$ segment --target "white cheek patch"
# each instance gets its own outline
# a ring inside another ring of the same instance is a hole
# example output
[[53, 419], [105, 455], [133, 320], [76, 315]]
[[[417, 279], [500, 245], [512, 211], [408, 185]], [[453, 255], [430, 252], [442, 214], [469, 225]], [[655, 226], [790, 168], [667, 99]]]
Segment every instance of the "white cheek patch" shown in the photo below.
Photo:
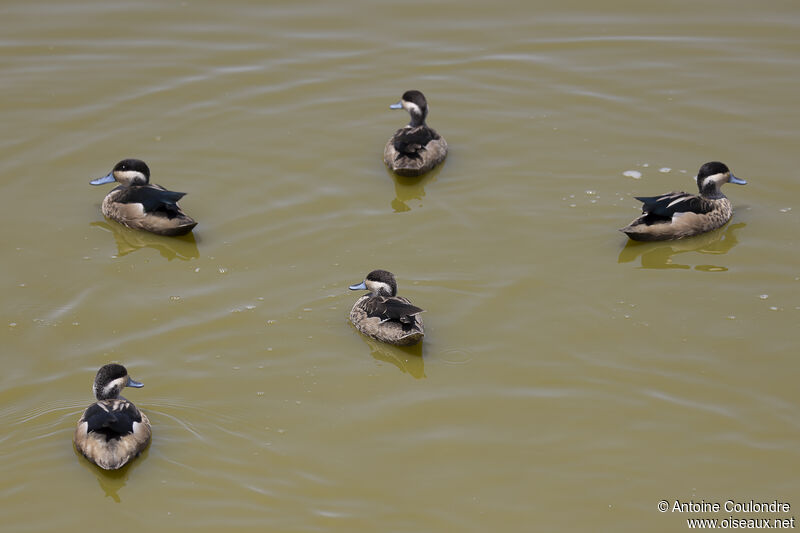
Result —
[[717, 187], [721, 187], [721, 185], [728, 182], [730, 173], [718, 173], [713, 175], [705, 177], [701, 184], [701, 188], [704, 188], [705, 184], [709, 182], [713, 182]]
[[719, 186], [729, 181], [730, 174], [728, 173], [720, 173], [715, 175], [710, 178], [711, 179]]
[[145, 176], [140, 172], [133, 170], [125, 170], [121, 171], [115, 171], [114, 174], [116, 181], [132, 181], [138, 178], [139, 180], [146, 181]]
[[121, 391], [124, 386], [125, 386], [127, 382], [125, 378], [117, 378], [104, 387], [103, 392], [107, 395], [109, 394], [116, 388], [117, 391]]
[[383, 282], [370, 280], [366, 282], [367, 288], [372, 292], [377, 294], [382, 291], [388, 294], [391, 294], [391, 287], [387, 284]]
[[422, 112], [419, 106], [412, 102], [408, 101], [403, 101], [403, 105], [404, 107], [409, 113], [421, 115], [423, 113]]

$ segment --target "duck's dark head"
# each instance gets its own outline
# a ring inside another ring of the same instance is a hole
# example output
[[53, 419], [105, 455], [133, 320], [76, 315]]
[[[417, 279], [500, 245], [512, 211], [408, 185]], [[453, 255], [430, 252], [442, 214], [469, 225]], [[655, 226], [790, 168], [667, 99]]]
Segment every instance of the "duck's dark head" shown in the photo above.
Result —
[[132, 379], [128, 374], [126, 368], [122, 365], [113, 363], [105, 365], [98, 370], [93, 386], [93, 392], [97, 400], [113, 399], [119, 397], [123, 388], [127, 386], [137, 388], [143, 387], [143, 384]]
[[735, 177], [725, 164], [717, 161], [704, 163], [698, 172], [696, 179], [698, 187], [701, 195], [713, 198], [722, 194], [720, 190], [722, 185], [729, 182], [736, 184], [743, 185], [747, 183], [745, 180]]
[[374, 295], [379, 295], [391, 297], [396, 296], [397, 292], [397, 285], [395, 277], [391, 272], [379, 269], [371, 271], [362, 283], [350, 286], [350, 290], [367, 290]]
[[91, 185], [99, 185], [116, 181], [125, 186], [142, 185], [149, 183], [150, 169], [144, 161], [137, 159], [126, 159], [117, 163], [109, 174], [101, 178], [90, 181]]
[[426, 99], [422, 92], [415, 90], [409, 90], [404, 93], [400, 101], [390, 106], [393, 110], [402, 108], [409, 112], [411, 117], [410, 126], [413, 127], [419, 126], [424, 124], [428, 113], [428, 107]]

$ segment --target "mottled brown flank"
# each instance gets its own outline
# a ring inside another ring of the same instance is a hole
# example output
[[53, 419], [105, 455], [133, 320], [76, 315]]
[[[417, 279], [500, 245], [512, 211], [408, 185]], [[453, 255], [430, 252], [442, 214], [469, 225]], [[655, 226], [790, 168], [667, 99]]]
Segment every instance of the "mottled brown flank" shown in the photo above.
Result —
[[[447, 144], [444, 138], [440, 136], [436, 139], [430, 141], [417, 157], [408, 157], [401, 154], [397, 151], [394, 145], [395, 136], [391, 137], [386, 144], [384, 152], [384, 162], [390, 170], [399, 175], [404, 176], [419, 176], [429, 171], [444, 160], [447, 154]], [[402, 132], [404, 129], [399, 129], [396, 134]]]
[[146, 448], [151, 438], [151, 425], [148, 418], [143, 412], [139, 411], [142, 421], [136, 424], [133, 432], [118, 438], [114, 438], [107, 440], [105, 435], [87, 431], [88, 425], [85, 420], [85, 412], [79, 421], [74, 434], [74, 443], [79, 452], [90, 461], [100, 467], [107, 470], [114, 470], [120, 468], [137, 456]]
[[198, 223], [187, 215], [176, 205], [177, 215], [173, 218], [144, 212], [141, 205], [137, 203], [116, 203], [117, 196], [123, 192], [118, 188], [113, 190], [104, 198], [101, 208], [103, 215], [133, 229], [139, 229], [166, 236], [178, 236], [188, 234]]
[[[371, 295], [364, 295], [356, 301], [350, 313], [350, 320], [357, 329], [365, 335], [385, 343], [402, 346], [408, 346], [416, 344], [424, 338], [424, 328], [421, 316], [413, 315], [417, 325], [406, 331], [401, 322], [392, 320], [382, 321], [377, 317], [369, 317], [364, 307]], [[406, 298], [396, 297], [401, 300], [410, 304]]]
[[732, 208], [730, 202], [725, 196], [721, 198], [707, 201], [714, 204], [714, 208], [710, 213], [698, 214], [687, 212], [674, 219], [648, 225], [644, 221], [646, 214], [642, 215], [620, 230], [625, 233], [633, 240], [644, 241], [675, 240], [701, 234], [719, 228], [729, 221], [732, 216]]

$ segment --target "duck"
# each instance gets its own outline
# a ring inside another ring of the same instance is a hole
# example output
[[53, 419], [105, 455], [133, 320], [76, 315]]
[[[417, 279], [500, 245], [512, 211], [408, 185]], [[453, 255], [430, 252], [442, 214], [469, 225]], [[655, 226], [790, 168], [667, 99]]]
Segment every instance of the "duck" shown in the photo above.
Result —
[[110, 173], [103, 177], [89, 181], [93, 185], [100, 185], [116, 181], [120, 184], [104, 198], [101, 208], [103, 215], [128, 227], [166, 236], [178, 236], [187, 234], [197, 225], [196, 221], [184, 213], [177, 203], [186, 193], [170, 191], [159, 185], [149, 183], [150, 169], [144, 161], [137, 159], [124, 159], [116, 164]]
[[141, 453], [147, 446], [151, 439], [151, 425], [149, 419], [132, 403], [119, 394], [124, 387], [142, 388], [143, 384], [132, 379], [122, 364], [106, 364], [99, 369], [94, 380], [93, 391], [97, 401], [86, 409], [77, 424], [73, 441], [79, 452], [91, 462], [106, 470], [114, 470], [119, 469]]
[[428, 108], [427, 101], [423, 93], [417, 90], [409, 90], [404, 93], [400, 101], [389, 106], [393, 109], [405, 109], [410, 115], [411, 119], [408, 125], [397, 130], [386, 144], [384, 151], [384, 161], [388, 168], [395, 173], [402, 176], [419, 176], [429, 171], [443, 161], [447, 154], [447, 142], [435, 130], [427, 125], [425, 121], [428, 114]]
[[395, 275], [388, 271], [379, 269], [371, 271], [361, 283], [348, 286], [350, 290], [369, 290], [369, 293], [360, 297], [353, 306], [349, 318], [353, 325], [364, 335], [385, 343], [401, 346], [411, 346], [421, 341], [424, 336], [423, 320], [419, 315], [424, 310], [414, 305], [406, 298], [397, 296], [397, 284]]
[[652, 197], [635, 197], [643, 203], [642, 214], [620, 230], [633, 240], [644, 241], [676, 240], [701, 234], [718, 228], [726, 224], [732, 216], [733, 210], [730, 202], [720, 189], [726, 183], [745, 185], [746, 181], [735, 176], [723, 162], [713, 161], [702, 165], [696, 177], [699, 195], [682, 192], [674, 192]]

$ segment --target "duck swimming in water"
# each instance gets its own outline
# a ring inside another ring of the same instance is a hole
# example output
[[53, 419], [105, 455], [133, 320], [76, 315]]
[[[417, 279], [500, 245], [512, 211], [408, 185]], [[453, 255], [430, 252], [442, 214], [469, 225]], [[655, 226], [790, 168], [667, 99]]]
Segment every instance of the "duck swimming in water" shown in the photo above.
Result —
[[427, 172], [444, 160], [447, 154], [447, 144], [444, 138], [426, 124], [425, 120], [428, 113], [428, 108], [426, 98], [419, 90], [405, 91], [400, 101], [389, 107], [393, 109], [404, 109], [409, 112], [411, 119], [408, 125], [396, 131], [386, 144], [384, 152], [384, 163], [396, 174], [404, 176], [418, 176]]
[[418, 343], [424, 335], [422, 318], [418, 315], [424, 310], [413, 305], [407, 298], [397, 296], [397, 285], [395, 277], [392, 273], [385, 270], [372, 270], [361, 283], [349, 286], [350, 290], [369, 290], [369, 293], [359, 298], [355, 303], [350, 313], [350, 319], [354, 326], [363, 334], [383, 342], [395, 345], [406, 346]]
[[151, 438], [151, 426], [147, 416], [132, 403], [119, 394], [125, 386], [139, 388], [144, 385], [130, 378], [125, 367], [119, 364], [107, 364], [100, 368], [96, 375], [92, 391], [98, 401], [87, 408], [78, 422], [74, 435], [74, 445], [88, 460], [106, 470], [111, 470], [121, 468], [145, 449]]
[[721, 191], [722, 185], [728, 182], [743, 185], [747, 182], [734, 176], [725, 164], [716, 161], [705, 163], [700, 169], [696, 177], [699, 195], [682, 192], [673, 192], [653, 197], [635, 197], [643, 203], [642, 214], [621, 230], [634, 240], [641, 241], [673, 240], [693, 236], [719, 228], [729, 221], [733, 213], [730, 201]]
[[177, 203], [186, 193], [168, 191], [159, 185], [149, 183], [150, 173], [149, 167], [142, 161], [137, 159], [126, 159], [119, 162], [108, 175], [91, 181], [91, 185], [99, 185], [115, 181], [120, 184], [104, 198], [101, 208], [103, 215], [131, 228], [139, 229], [166, 236], [177, 236], [186, 234], [196, 226], [197, 222], [183, 212]]

